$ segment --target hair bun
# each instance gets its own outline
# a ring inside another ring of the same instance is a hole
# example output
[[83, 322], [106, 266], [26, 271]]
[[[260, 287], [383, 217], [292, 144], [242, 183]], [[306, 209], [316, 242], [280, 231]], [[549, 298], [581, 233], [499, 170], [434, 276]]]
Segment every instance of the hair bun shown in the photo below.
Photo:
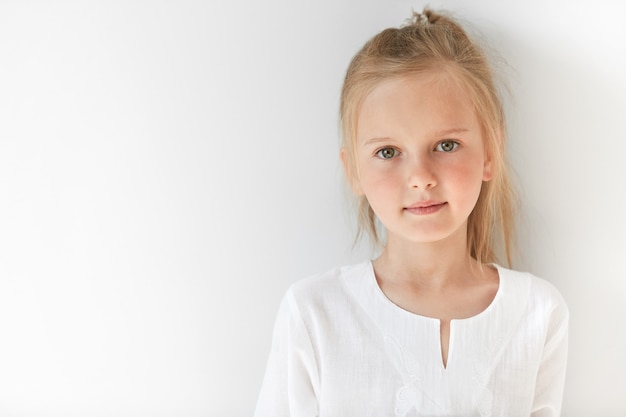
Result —
[[435, 24], [441, 17], [441, 15], [432, 11], [431, 9], [425, 8], [422, 13], [417, 12], [413, 11], [412, 17], [410, 20], [413, 25], [421, 26], [425, 26], [431, 24]]

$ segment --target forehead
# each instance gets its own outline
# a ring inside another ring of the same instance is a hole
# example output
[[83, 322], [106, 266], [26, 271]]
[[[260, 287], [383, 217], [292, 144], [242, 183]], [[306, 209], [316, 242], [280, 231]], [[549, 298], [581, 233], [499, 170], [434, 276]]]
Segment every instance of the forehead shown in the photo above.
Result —
[[460, 78], [445, 71], [436, 72], [421, 73], [386, 79], [377, 84], [364, 99], [358, 113], [357, 130], [357, 141], [373, 137], [383, 137], [399, 135], [423, 135], [449, 129], [460, 128], [473, 130], [478, 128], [478, 123], [469, 91]]

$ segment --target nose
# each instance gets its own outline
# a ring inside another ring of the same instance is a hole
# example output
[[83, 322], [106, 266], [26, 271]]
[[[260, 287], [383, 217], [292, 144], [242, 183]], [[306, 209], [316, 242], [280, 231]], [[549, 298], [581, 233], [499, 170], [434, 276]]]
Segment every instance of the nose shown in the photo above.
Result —
[[426, 156], [417, 156], [408, 163], [407, 171], [408, 187], [425, 190], [432, 188], [437, 185], [437, 182], [433, 162]]

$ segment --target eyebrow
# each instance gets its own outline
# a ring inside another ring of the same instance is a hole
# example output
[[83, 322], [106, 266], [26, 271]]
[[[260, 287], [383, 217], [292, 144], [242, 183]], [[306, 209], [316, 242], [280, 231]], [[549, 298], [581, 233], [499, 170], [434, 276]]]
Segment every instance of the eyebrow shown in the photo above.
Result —
[[367, 146], [374, 145], [378, 143], [385, 142], [389, 140], [391, 138], [387, 137], [375, 137], [367, 140], [366, 141], [363, 145], [367, 147]]
[[[450, 129], [446, 129], [438, 131], [432, 133], [431, 136], [435, 137], [439, 137], [446, 136], [452, 134], [465, 133], [470, 130], [466, 128], [452, 128]], [[365, 141], [364, 146], [368, 146], [387, 141], [391, 139], [390, 137], [374, 137]]]

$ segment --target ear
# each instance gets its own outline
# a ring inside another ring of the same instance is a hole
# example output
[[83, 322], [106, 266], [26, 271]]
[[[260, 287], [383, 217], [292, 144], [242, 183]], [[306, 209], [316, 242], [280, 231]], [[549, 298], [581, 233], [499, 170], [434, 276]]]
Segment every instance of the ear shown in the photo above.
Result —
[[362, 196], [364, 194], [361, 188], [357, 173], [353, 171], [355, 171], [354, 162], [351, 158], [346, 149], [342, 147], [340, 151], [340, 157], [345, 174], [351, 189], [354, 194], [358, 196]]
[[483, 181], [489, 181], [493, 178], [492, 167], [492, 160], [490, 155], [486, 154], [485, 156], [483, 168]]
[[494, 135], [489, 142], [492, 144], [489, 147], [485, 141], [490, 140], [485, 136], [483, 136], [484, 152], [483, 177], [483, 181], [488, 181], [492, 180], [494, 175], [493, 170], [494, 162], [494, 155], [501, 155], [503, 146], [503, 141], [505, 137], [504, 127], [501, 124], [492, 134]]

